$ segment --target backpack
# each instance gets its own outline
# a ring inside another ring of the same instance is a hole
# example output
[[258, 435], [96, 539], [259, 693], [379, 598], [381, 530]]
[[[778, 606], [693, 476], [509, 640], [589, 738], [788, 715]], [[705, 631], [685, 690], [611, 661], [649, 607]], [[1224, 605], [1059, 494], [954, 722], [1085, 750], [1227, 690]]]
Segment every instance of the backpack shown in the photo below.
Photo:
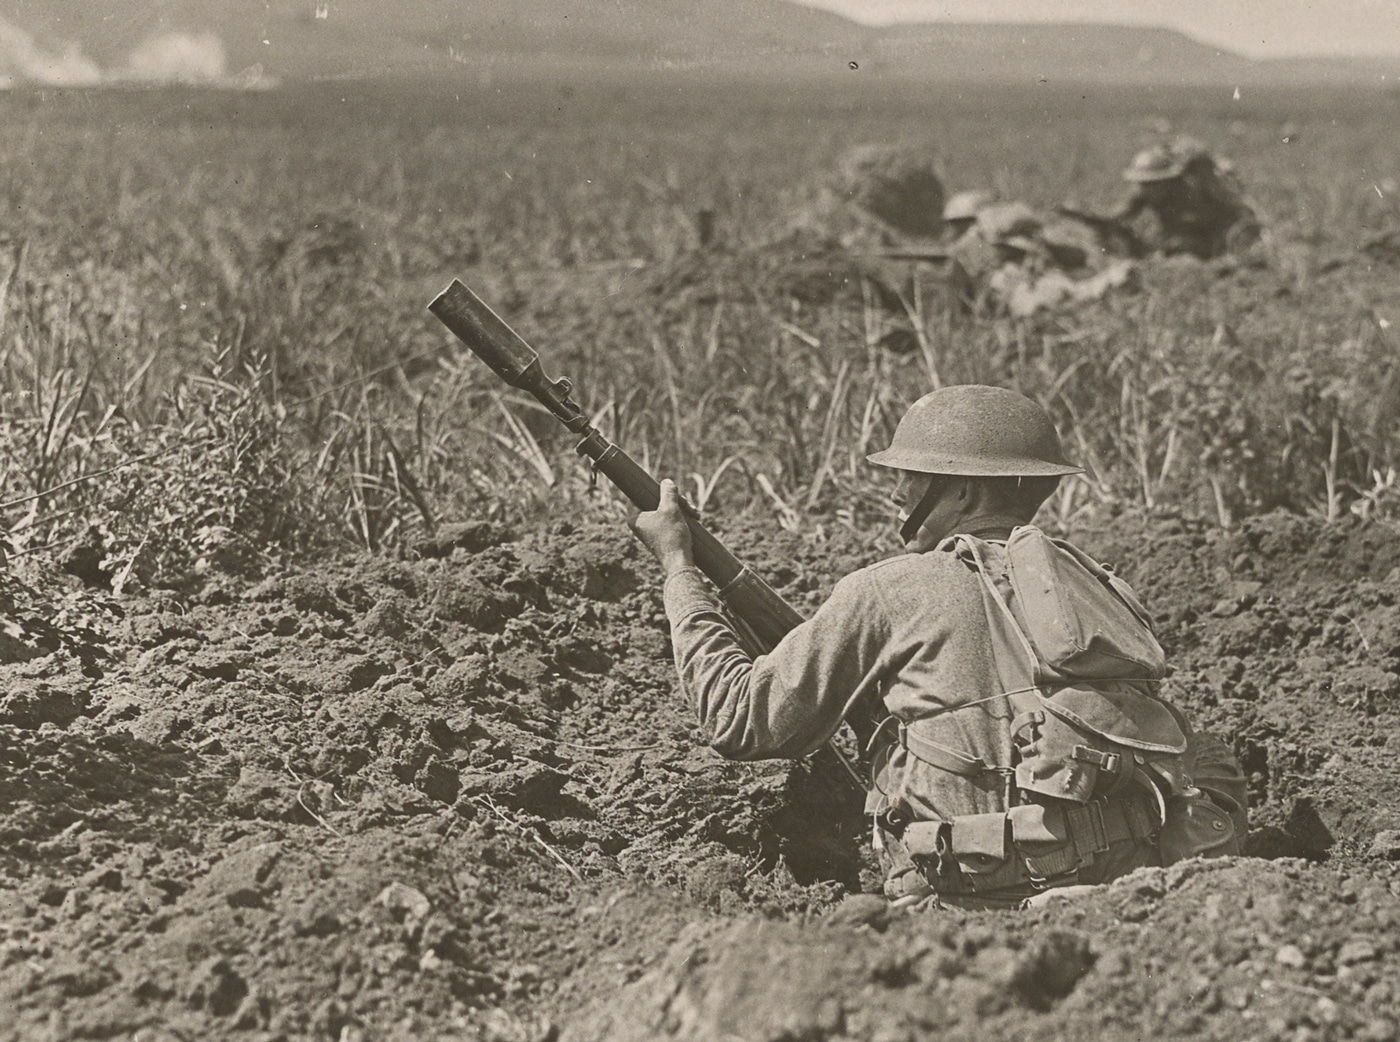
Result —
[[1147, 791], [1158, 805], [1158, 843], [1164, 865], [1189, 856], [1237, 854], [1244, 831], [1245, 787], [1241, 770], [1225, 745], [1207, 735], [1195, 736], [1182, 713], [1156, 695], [1166, 671], [1165, 657], [1147, 614], [1128, 584], [1070, 543], [1052, 539], [1032, 525], [1015, 528], [1006, 542], [1006, 573], [992, 574], [983, 540], [960, 534], [942, 543], [972, 566], [980, 576], [997, 666], [1012, 715], [1012, 737], [1020, 755], [1014, 771], [1017, 789], [1078, 804], [1135, 791]]

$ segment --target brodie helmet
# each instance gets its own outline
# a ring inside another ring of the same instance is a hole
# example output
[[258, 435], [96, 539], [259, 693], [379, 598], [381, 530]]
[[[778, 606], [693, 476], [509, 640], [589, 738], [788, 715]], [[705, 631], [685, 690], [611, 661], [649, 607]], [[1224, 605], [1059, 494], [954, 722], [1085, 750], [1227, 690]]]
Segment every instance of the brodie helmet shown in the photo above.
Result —
[[[1064, 457], [1051, 417], [1036, 402], [1012, 390], [986, 385], [956, 385], [934, 391], [917, 400], [902, 417], [888, 449], [866, 456], [871, 463], [900, 470], [940, 475], [984, 477], [1051, 477], [1083, 472]], [[917, 503], [911, 505], [899, 531], [906, 544], [912, 541], [931, 512], [940, 494], [940, 482], [931, 482]]]
[[1010, 389], [984, 385], [955, 385], [930, 392], [911, 405], [898, 425], [889, 448], [867, 456], [868, 461], [881, 466], [924, 473], [969, 476], [1057, 476], [1083, 472], [1064, 457], [1054, 425], [1045, 410], [1033, 400]]
[[1190, 157], [1182, 152], [1164, 145], [1158, 145], [1139, 151], [1130, 164], [1122, 173], [1123, 179], [1131, 182], [1140, 183], [1169, 180], [1178, 177], [1184, 172]]

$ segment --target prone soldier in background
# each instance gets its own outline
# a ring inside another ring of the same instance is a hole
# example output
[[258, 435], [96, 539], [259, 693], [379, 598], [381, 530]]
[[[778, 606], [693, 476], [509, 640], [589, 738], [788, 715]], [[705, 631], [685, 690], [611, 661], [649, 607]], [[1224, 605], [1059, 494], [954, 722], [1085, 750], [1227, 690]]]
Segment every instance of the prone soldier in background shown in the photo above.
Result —
[[1134, 188], [1110, 217], [1125, 224], [1145, 214], [1152, 216], [1154, 226], [1143, 236], [1150, 248], [1165, 255], [1187, 254], [1206, 260], [1231, 252], [1243, 252], [1260, 239], [1261, 224], [1233, 176], [1229, 164], [1216, 159], [1204, 146], [1190, 138], [1179, 138], [1169, 144], [1153, 146], [1138, 153], [1122, 175]]
[[1063, 476], [1081, 471], [1064, 457], [1051, 419], [1037, 403], [1007, 389], [972, 385], [935, 390], [910, 407], [888, 448], [869, 461], [896, 470], [900, 533], [908, 552], [846, 575], [812, 618], [795, 627], [767, 655], [749, 655], [691, 557], [690, 535], [673, 481], [663, 482], [659, 507], [636, 517], [634, 530], [665, 568], [665, 599], [679, 675], [714, 750], [731, 759], [800, 757], [819, 749], [847, 721], [861, 743], [871, 771], [866, 804], [885, 873], [884, 895], [900, 906], [1018, 907], [1044, 890], [1110, 881], [1140, 866], [1164, 864], [1192, 854], [1237, 854], [1245, 826], [1243, 773], [1224, 743], [1194, 733], [1183, 713], [1162, 698], [1165, 658], [1133, 590], [1071, 544], [1049, 538], [1029, 522]]

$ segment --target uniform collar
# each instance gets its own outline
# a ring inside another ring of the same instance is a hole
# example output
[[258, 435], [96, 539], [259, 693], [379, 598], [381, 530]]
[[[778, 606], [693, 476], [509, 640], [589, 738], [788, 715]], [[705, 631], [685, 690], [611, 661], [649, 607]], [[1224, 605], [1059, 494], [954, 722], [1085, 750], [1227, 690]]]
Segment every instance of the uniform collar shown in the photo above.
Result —
[[983, 539], [1004, 540], [1008, 538], [1013, 528], [1023, 525], [1023, 521], [1014, 516], [1005, 514], [984, 514], [965, 519], [958, 527], [957, 532]]

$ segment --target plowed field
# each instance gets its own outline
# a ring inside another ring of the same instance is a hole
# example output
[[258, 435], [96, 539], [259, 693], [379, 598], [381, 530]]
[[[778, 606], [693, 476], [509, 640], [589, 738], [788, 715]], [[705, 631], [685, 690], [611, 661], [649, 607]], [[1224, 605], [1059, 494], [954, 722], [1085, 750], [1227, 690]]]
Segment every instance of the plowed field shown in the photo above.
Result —
[[[1394, 1038], [1400, 1001], [1400, 785], [1390, 767], [1400, 685], [1400, 541], [1381, 527], [1334, 527], [1275, 514], [1237, 531], [1125, 520], [1079, 538], [1135, 581], [1156, 612], [1177, 665], [1174, 696], [1243, 755], [1254, 791], [1249, 857], [1142, 871], [1097, 893], [1027, 913], [942, 913], [896, 917], [854, 895], [874, 887], [854, 788], [831, 759], [732, 765], [699, 746], [673, 676], [655, 572], [621, 524], [560, 520], [515, 533], [484, 523], [452, 528], [399, 561], [355, 556], [253, 583], [221, 580], [194, 597], [107, 598], [54, 591], [88, 626], [81, 654], [52, 654], [5, 666], [0, 691], [0, 814], [2, 1038], [623, 1039], [844, 1039], [1084, 1037]], [[796, 602], [810, 605], [844, 571], [876, 556], [855, 534], [822, 543], [742, 529], [728, 538]]]

